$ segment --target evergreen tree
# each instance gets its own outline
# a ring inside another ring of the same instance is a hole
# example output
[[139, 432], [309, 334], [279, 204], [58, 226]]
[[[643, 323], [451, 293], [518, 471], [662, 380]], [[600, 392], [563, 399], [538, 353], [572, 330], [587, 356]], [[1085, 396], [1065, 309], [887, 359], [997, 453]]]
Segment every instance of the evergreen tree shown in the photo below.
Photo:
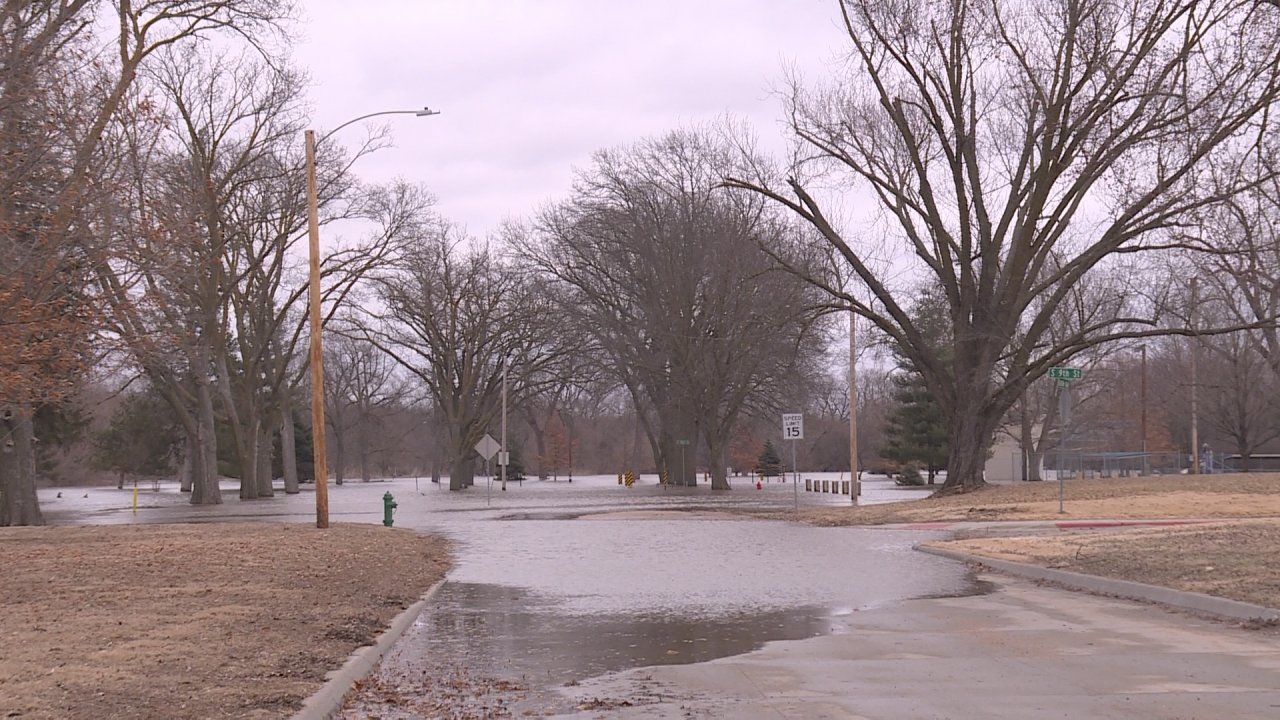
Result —
[[[885, 458], [905, 465], [914, 462], [926, 469], [929, 484], [934, 484], [937, 472], [947, 467], [949, 456], [949, 421], [921, 373], [902, 352], [895, 349], [899, 372], [893, 376], [895, 406], [886, 418], [884, 429], [886, 441], [879, 454]], [[951, 335], [946, 300], [935, 293], [924, 291], [913, 307], [913, 320], [925, 335], [928, 342], [936, 347], [939, 357], [950, 358]]]
[[177, 420], [170, 406], [155, 392], [143, 392], [127, 396], [111, 416], [109, 428], [92, 436], [93, 463], [97, 468], [117, 472], [117, 487], [123, 487], [124, 476], [149, 475], [170, 475], [176, 472], [178, 452], [182, 442], [182, 434]]
[[933, 484], [938, 471], [946, 468], [948, 457], [948, 424], [939, 404], [925, 385], [923, 377], [908, 365], [892, 378], [895, 387], [894, 398], [897, 404], [886, 419], [884, 429], [886, 441], [879, 454], [883, 457], [904, 464], [917, 462], [926, 469], [929, 483]]
[[766, 440], [762, 451], [757, 459], [756, 468], [758, 473], [765, 477], [775, 477], [780, 474], [781, 464], [780, 458], [776, 450], [770, 441]]

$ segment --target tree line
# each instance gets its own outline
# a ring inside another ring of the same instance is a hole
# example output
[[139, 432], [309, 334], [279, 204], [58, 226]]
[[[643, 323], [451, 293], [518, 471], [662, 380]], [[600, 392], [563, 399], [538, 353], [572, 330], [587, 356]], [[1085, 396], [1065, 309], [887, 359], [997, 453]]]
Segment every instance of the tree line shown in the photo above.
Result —
[[[778, 413], [803, 408], [817, 415], [829, 448], [808, 447], [815, 464], [839, 463], [839, 426], [850, 410], [835, 348], [851, 314], [880, 350], [856, 390], [874, 455], [946, 469], [945, 491], [977, 488], [996, 435], [1014, 432], [1025, 449], [1056, 437], [1045, 377], [1051, 367], [1084, 362], [1118, 375], [1115, 358], [1142, 344], [1161, 368], [1192, 352], [1201, 361], [1207, 421], [1247, 457], [1275, 438], [1273, 411], [1258, 390], [1280, 373], [1273, 115], [1280, 88], [1280, 15], [1272, 3], [1244, 0], [985, 0], [976, 3], [836, 1], [848, 51], [826, 82], [789, 78], [781, 95], [795, 150], [785, 162], [755, 150], [749, 131], [730, 121], [686, 128], [597, 152], [566, 195], [487, 238], [475, 238], [435, 212], [430, 191], [411, 182], [364, 183], [352, 165], [388, 142], [378, 127], [352, 149], [323, 134], [317, 148], [320, 219], [336, 236], [322, 262], [327, 371], [324, 390], [339, 477], [352, 465], [368, 480], [376, 457], [422, 467], [457, 491], [473, 482], [476, 441], [495, 428], [505, 387], [529, 464], [558, 472], [586, 462], [659, 472], [668, 482], [729, 488], [729, 470], [752, 466]], [[118, 469], [159, 453], [197, 503], [221, 503], [220, 475], [234, 474], [243, 500], [297, 491], [309, 429], [297, 410], [306, 395], [303, 128], [307, 126], [306, 77], [288, 58], [294, 8], [282, 0], [129, 3], [47, 0], [4, 6], [0, 52], [0, 214], [0, 348], [0, 524], [37, 524], [37, 419], [66, 409], [87, 385], [130, 385], [118, 417], [98, 444], [101, 461]], [[172, 430], [162, 443], [121, 452], [147, 402]], [[1175, 399], [1166, 401], [1168, 443], [1182, 442]]]

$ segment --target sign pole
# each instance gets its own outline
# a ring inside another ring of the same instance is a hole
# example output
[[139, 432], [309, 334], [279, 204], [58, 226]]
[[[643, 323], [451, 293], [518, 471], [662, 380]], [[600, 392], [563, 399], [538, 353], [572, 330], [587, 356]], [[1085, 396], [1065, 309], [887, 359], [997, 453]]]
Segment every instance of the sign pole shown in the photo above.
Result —
[[1063, 411], [1063, 405], [1060, 398], [1060, 429], [1057, 476], [1058, 476], [1060, 501], [1059, 514], [1064, 513], [1064, 489], [1063, 466], [1063, 460], [1065, 432], [1065, 417]]
[[793, 469], [793, 487], [794, 511], [798, 512], [798, 473], [796, 459], [796, 441], [792, 439]]
[[804, 438], [803, 423], [803, 413], [782, 414], [783, 439], [792, 441], [793, 469], [793, 483], [794, 509], [798, 513], [798, 471], [796, 459], [796, 441]]
[[1063, 367], [1051, 367], [1048, 372], [1048, 378], [1056, 380], [1059, 390], [1059, 446], [1057, 471], [1059, 487], [1059, 513], [1064, 513], [1064, 447], [1071, 402], [1070, 385], [1070, 380], [1080, 380], [1083, 376], [1083, 370], [1079, 368]]

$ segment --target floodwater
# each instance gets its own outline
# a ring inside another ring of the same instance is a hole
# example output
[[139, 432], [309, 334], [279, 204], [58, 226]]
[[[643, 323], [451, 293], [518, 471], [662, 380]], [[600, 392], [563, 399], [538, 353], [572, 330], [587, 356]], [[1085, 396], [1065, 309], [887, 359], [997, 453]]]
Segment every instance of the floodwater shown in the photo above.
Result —
[[[522, 706], [544, 711], [563, 701], [554, 689], [610, 671], [650, 665], [699, 662], [752, 651], [771, 641], [801, 639], [833, 632], [831, 617], [926, 596], [969, 594], [977, 590], [962, 565], [912, 551], [912, 545], [937, 533], [879, 528], [820, 528], [778, 520], [743, 519], [715, 511], [786, 511], [796, 502], [806, 505], [847, 505], [848, 497], [797, 490], [790, 482], [765, 483], [761, 489], [741, 478], [729, 492], [712, 492], [708, 487], [663, 489], [648, 476], [632, 489], [617, 485], [616, 477], [592, 476], [554, 482], [534, 480], [489, 487], [483, 478], [465, 492], [450, 492], [421, 478], [329, 486], [333, 521], [380, 523], [383, 492], [392, 492], [398, 504], [396, 525], [442, 534], [455, 541], [457, 565], [432, 602], [384, 662], [383, 674], [446, 673], [442, 658], [473, 673], [521, 682], [527, 689]], [[131, 510], [132, 489], [103, 488], [42, 491], [42, 503], [51, 522], [173, 522], [245, 520], [313, 521], [314, 492], [241, 503], [232, 493], [221, 507], [191, 507], [173, 486], [157, 490], [140, 489], [137, 514]], [[921, 496], [924, 491], [899, 489], [886, 479], [870, 479], [860, 502], [882, 502]], [[838, 479], [835, 474], [803, 474], [803, 478]]]

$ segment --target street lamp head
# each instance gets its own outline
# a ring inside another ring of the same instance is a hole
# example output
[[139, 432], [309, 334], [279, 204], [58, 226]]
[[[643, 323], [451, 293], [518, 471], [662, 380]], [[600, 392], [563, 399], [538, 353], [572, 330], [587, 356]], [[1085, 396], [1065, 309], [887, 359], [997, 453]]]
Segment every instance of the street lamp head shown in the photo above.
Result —
[[433, 110], [428, 107], [424, 106], [422, 110], [416, 112], [415, 115], [419, 117], [427, 116], [436, 115], [440, 114], [440, 111]]

